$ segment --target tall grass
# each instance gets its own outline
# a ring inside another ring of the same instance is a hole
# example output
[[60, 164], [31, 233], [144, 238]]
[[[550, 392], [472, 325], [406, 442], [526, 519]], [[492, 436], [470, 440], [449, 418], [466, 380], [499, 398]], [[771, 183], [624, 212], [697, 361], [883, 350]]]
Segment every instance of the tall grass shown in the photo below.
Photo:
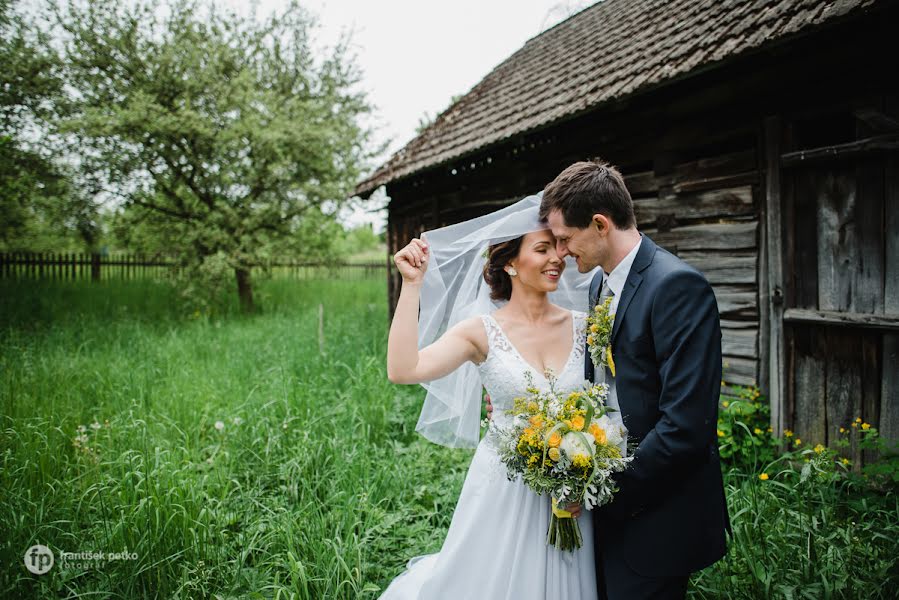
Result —
[[[266, 312], [250, 318], [228, 315], [221, 319], [179, 314], [177, 295], [164, 284], [43, 284], [2, 289], [0, 485], [0, 594], [5, 596], [186, 597], [237, 596], [319, 598], [376, 597], [379, 585], [393, 576], [411, 552], [438, 549], [452, 510], [470, 453], [443, 450], [418, 440], [413, 430], [420, 401], [419, 390], [389, 385], [383, 369], [386, 327], [385, 286], [380, 282], [270, 282], [259, 293]], [[126, 551], [139, 559], [65, 568], [58, 552]], [[34, 576], [23, 568], [24, 550], [39, 542], [56, 551], [57, 565], [46, 575]], [[319, 353], [319, 302], [324, 306], [324, 353]]]
[[[182, 598], [375, 598], [413, 555], [439, 550], [472, 453], [433, 446], [413, 433], [422, 395], [419, 387], [392, 386], [385, 377], [386, 293], [384, 282], [275, 280], [265, 282], [256, 291], [263, 313], [244, 318], [229, 299], [222, 314], [190, 313], [166, 282], [32, 282], [15, 285], [0, 281], [0, 588], [1, 597]], [[694, 577], [690, 595], [699, 598], [891, 598], [899, 583], [899, 511], [894, 493], [835, 479], [805, 478], [780, 458], [764, 468], [773, 474], [768, 482], [737, 468], [725, 474], [734, 532], [728, 557]], [[46, 575], [31, 575], [22, 564], [26, 549], [39, 542], [55, 550], [57, 563]], [[124, 552], [136, 553], [138, 559], [86, 564], [60, 561], [60, 552]], [[319, 349], [319, 304], [324, 310], [323, 353]]]

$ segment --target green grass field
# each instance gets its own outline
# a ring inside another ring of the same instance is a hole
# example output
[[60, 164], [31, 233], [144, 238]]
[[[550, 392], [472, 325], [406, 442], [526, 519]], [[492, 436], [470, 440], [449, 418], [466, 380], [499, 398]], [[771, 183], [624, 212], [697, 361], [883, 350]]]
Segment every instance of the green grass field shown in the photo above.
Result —
[[[259, 294], [266, 312], [248, 319], [233, 315], [221, 320], [179, 314], [177, 297], [161, 283], [3, 285], [0, 355], [2, 423], [0, 481], [0, 592], [4, 597], [89, 596], [93, 598], [184, 597], [372, 598], [401, 568], [411, 552], [438, 549], [452, 510], [470, 454], [438, 448], [419, 439], [414, 430], [421, 394], [417, 388], [392, 386], [385, 378], [386, 294], [384, 282], [268, 282]], [[23, 568], [24, 551], [36, 542], [64, 552], [135, 552], [139, 560], [68, 569], [55, 567], [46, 575], [34, 576]], [[318, 351], [318, 301], [324, 301], [324, 354]]]
[[[384, 361], [387, 327], [385, 283], [381, 281], [290, 281], [265, 281], [256, 292], [264, 311], [249, 318], [236, 314], [233, 303], [222, 317], [183, 313], [176, 293], [160, 282], [103, 283], [0, 282], [0, 596], [11, 598], [58, 597], [121, 598], [376, 598], [412, 555], [439, 550], [472, 453], [430, 445], [414, 432], [423, 391], [417, 386], [394, 386], [386, 380]], [[896, 589], [899, 517], [895, 494], [863, 492], [847, 486], [798, 491], [786, 483], [764, 487], [754, 473], [728, 472], [727, 480], [736, 539], [728, 559], [695, 577], [694, 597], [739, 597], [886, 598]], [[57, 562], [47, 574], [33, 575], [24, 568], [25, 551], [36, 543], [52, 548]], [[136, 559], [96, 562], [61, 561], [61, 552], [130, 552]], [[318, 335], [320, 303], [324, 312], [323, 352]]]

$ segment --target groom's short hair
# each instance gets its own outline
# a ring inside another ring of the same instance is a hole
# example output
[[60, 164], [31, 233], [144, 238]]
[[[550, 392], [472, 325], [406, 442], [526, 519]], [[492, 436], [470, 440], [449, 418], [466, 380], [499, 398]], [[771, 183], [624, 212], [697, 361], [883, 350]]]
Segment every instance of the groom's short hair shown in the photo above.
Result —
[[632, 199], [625, 185], [623, 176], [615, 167], [600, 159], [575, 163], [565, 169], [550, 183], [545, 187], [539, 212], [540, 221], [546, 222], [549, 214], [555, 210], [560, 211], [566, 226], [582, 229], [588, 227], [594, 214], [603, 214], [609, 217], [617, 229], [627, 229], [636, 225], [636, 221]]

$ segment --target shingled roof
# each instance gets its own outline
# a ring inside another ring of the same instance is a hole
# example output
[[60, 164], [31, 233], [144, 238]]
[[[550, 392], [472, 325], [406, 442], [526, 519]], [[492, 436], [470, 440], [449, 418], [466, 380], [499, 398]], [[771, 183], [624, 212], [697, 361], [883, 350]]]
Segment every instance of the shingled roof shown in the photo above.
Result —
[[422, 170], [443, 164], [472, 152], [588, 110], [607, 102], [680, 78], [724, 60], [864, 9], [879, 0], [604, 0], [584, 10], [526, 42], [522, 48], [509, 57], [368, 178], [357, 185], [356, 194], [367, 195], [380, 186]]

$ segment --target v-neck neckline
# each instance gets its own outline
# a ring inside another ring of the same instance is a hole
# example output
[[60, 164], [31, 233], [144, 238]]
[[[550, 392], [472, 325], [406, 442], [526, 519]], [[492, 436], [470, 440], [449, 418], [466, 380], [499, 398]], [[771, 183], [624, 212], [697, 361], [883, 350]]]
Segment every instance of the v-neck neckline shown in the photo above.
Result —
[[[490, 314], [486, 315], [492, 320], [498, 331], [521, 362], [546, 380], [548, 381], [545, 372], [542, 372], [527, 361], [508, 337], [496, 319]], [[577, 349], [578, 343], [575, 338], [576, 330], [576, 320], [574, 310], [569, 310], [571, 321], [571, 349], [568, 354], [568, 356], [560, 371], [553, 371], [558, 378], [568, 367]], [[551, 367], [546, 368], [551, 370]]]

